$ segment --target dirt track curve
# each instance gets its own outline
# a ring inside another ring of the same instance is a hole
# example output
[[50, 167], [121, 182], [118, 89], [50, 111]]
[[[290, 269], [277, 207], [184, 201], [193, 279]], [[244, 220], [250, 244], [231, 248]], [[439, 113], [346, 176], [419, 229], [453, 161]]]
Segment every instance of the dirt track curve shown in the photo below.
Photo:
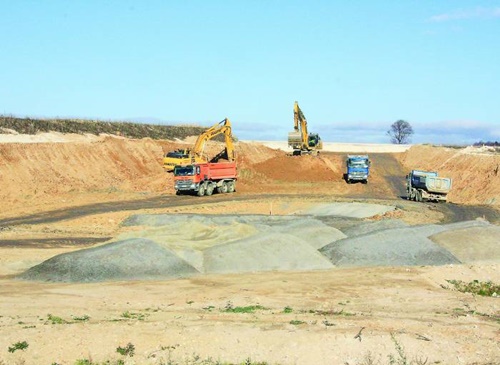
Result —
[[[232, 195], [215, 195], [208, 197], [186, 196], [177, 196], [165, 195], [147, 199], [116, 202], [98, 203], [76, 207], [67, 208], [0, 220], [0, 230], [12, 226], [27, 224], [31, 225], [51, 223], [97, 214], [125, 211], [132, 211], [146, 209], [168, 208], [175, 207], [212, 204], [231, 201], [244, 201], [272, 199], [280, 198], [299, 199], [295, 196], [291, 196], [284, 194], [260, 195], [238, 195], [237, 193]], [[478, 217], [483, 217], [492, 223], [499, 223], [500, 221], [497, 210], [488, 206], [481, 206], [477, 205], [465, 206], [454, 204], [439, 204], [429, 203], [430, 206], [444, 214], [445, 218], [443, 223], [449, 223], [475, 219]], [[374, 201], [369, 195], [362, 196], [355, 195], [347, 198], [360, 199]], [[307, 198], [312, 199], [318, 199], [323, 197], [318, 195], [308, 195]], [[398, 204], [398, 202], [407, 201], [401, 198], [393, 200], [394, 204]], [[414, 204], [426, 204], [424, 203], [411, 203]]]

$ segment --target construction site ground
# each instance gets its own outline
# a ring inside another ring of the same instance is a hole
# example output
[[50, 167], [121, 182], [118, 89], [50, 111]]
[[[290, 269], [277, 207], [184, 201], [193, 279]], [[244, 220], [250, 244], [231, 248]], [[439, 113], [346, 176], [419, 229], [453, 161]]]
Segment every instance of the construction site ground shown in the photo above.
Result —
[[[343, 178], [346, 154], [366, 152], [365, 146], [333, 145], [318, 156], [288, 156], [286, 148], [278, 143], [238, 142], [236, 146], [239, 177], [236, 193], [203, 197], [174, 195], [173, 176], [163, 171], [161, 164], [163, 152], [191, 144], [193, 140], [175, 141], [132, 140], [110, 136], [49, 135], [34, 136], [0, 134], [0, 364], [73, 364], [80, 358], [99, 363], [124, 359], [126, 364], [200, 363], [204, 360], [241, 363], [248, 359], [275, 364], [388, 364], [406, 355], [409, 364], [500, 364], [500, 306], [498, 296], [487, 297], [456, 291], [450, 280], [500, 283], [500, 154], [485, 148], [456, 149], [430, 146], [369, 146], [372, 170], [368, 184], [346, 184]], [[411, 169], [432, 169], [454, 180], [448, 203], [412, 202], [405, 199], [404, 176]], [[116, 350], [134, 344], [134, 357], [123, 357]], [[207, 153], [219, 152], [221, 145], [210, 141]], [[29, 347], [9, 352], [13, 345], [25, 341]]]

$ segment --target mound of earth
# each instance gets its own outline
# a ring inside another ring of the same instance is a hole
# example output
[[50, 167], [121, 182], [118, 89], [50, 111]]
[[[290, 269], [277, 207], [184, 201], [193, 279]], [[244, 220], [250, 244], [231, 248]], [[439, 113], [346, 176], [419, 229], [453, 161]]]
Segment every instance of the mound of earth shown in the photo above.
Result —
[[90, 282], [124, 280], [141, 280], [181, 278], [198, 274], [198, 271], [167, 248], [161, 246], [152, 241], [144, 239], [130, 239], [112, 243], [97, 247], [59, 255], [31, 268], [18, 277], [27, 280], [61, 282]]
[[272, 180], [285, 181], [292, 181], [297, 180], [307, 182], [341, 181], [343, 177], [343, 169], [344, 163], [340, 155], [327, 155], [313, 156], [309, 155], [299, 156], [289, 156], [283, 153], [265, 161], [253, 165], [253, 169], [259, 174]]

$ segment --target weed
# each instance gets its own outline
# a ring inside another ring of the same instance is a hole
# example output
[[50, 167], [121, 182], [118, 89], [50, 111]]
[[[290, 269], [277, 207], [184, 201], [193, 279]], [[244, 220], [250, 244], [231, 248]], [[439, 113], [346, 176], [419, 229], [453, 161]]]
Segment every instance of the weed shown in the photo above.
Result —
[[406, 356], [404, 349], [404, 348], [397, 340], [394, 334], [392, 332], [391, 334], [391, 338], [394, 343], [398, 356], [397, 360], [393, 355], [389, 355], [389, 361], [391, 365], [395, 364], [402, 365], [409, 365]]
[[293, 311], [293, 309], [291, 307], [287, 306], [283, 309], [283, 313], [292, 313]]
[[346, 317], [350, 316], [354, 316], [357, 314], [345, 311], [344, 311], [343, 307], [342, 309], [338, 311], [332, 310], [309, 310], [308, 312], [312, 314], [324, 316], [346, 316]]
[[102, 363], [93, 362], [92, 360], [86, 359], [77, 359], [74, 365], [124, 365], [125, 363], [124, 361], [120, 359], [121, 360], [112, 361], [108, 360]]
[[202, 309], [209, 311], [213, 311], [211, 310], [215, 309], [215, 307], [211, 305], [209, 306], [203, 307]]
[[18, 350], [23, 350], [23, 351], [29, 347], [29, 344], [25, 341], [21, 341], [23, 342], [17, 342], [13, 344], [11, 345], [13, 346], [8, 347], [8, 352], [13, 353]]
[[234, 307], [230, 301], [228, 301], [223, 311], [224, 312], [237, 313], [253, 313], [257, 310], [266, 310], [269, 309], [259, 305], [240, 307]]
[[477, 280], [474, 280], [468, 283], [464, 282], [460, 280], [447, 280], [448, 283], [452, 284], [455, 288], [457, 290], [464, 293], [471, 293], [477, 295], [483, 296], [496, 297], [500, 295], [500, 285], [492, 283], [491, 281], [481, 282]]
[[118, 347], [115, 351], [124, 356], [126, 356], [133, 357], [135, 353], [135, 347], [132, 343], [128, 343], [125, 347]]
[[305, 322], [300, 320], [291, 320], [289, 323], [292, 325], [298, 325], [305, 324]]
[[334, 326], [335, 326], [335, 324], [330, 322], [329, 321], [325, 319], [322, 323], [327, 327]]
[[144, 314], [140, 313], [136, 313], [128, 311], [121, 313], [121, 317], [125, 319], [135, 319], [143, 322], [146, 316]]
[[48, 314], [48, 321], [49, 321], [53, 324], [63, 324], [68, 323], [65, 320], [60, 317], [51, 315], [52, 314]]
[[89, 321], [90, 317], [88, 315], [85, 315], [81, 316], [72, 316], [73, 320], [77, 322], [85, 322]]

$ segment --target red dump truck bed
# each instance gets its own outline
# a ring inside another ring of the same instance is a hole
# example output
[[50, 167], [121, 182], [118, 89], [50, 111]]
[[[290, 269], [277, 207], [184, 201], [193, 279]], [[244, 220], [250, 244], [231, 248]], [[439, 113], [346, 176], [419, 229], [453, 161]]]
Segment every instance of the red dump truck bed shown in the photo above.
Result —
[[219, 180], [220, 179], [232, 179], [236, 178], [236, 162], [219, 162], [217, 163], [200, 163], [195, 165], [200, 167], [200, 174], [203, 179]]

